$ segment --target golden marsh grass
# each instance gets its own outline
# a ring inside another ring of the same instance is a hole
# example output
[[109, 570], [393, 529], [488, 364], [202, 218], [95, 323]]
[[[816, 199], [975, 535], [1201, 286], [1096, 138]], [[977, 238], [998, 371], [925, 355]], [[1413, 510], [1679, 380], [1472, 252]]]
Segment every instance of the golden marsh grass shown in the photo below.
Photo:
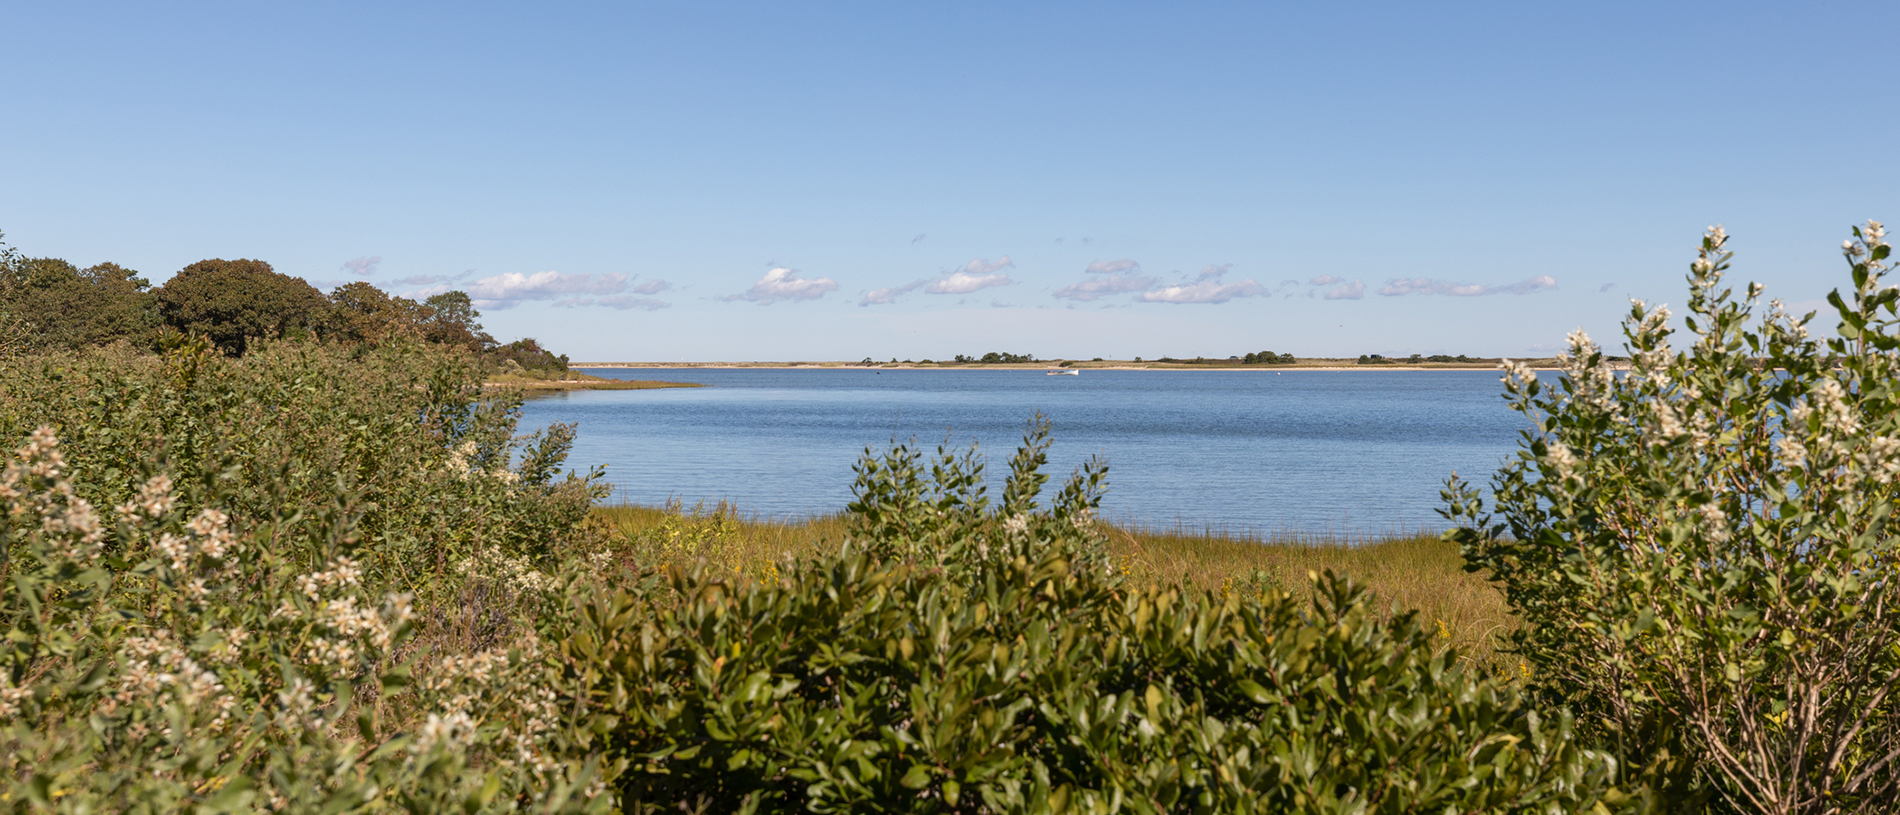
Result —
[[[1266, 572], [1277, 585], [1300, 593], [1310, 574], [1330, 569], [1365, 584], [1392, 610], [1417, 609], [1422, 625], [1436, 632], [1436, 640], [1477, 662], [1498, 668], [1497, 637], [1516, 627], [1499, 592], [1480, 575], [1466, 572], [1456, 546], [1429, 534], [1399, 534], [1349, 539], [1320, 535], [1240, 536], [1209, 530], [1126, 528], [1106, 525], [1109, 549], [1118, 567], [1132, 580], [1180, 582], [1211, 590], [1229, 590], [1246, 585], [1257, 570]], [[771, 580], [780, 562], [835, 550], [847, 536], [842, 514], [787, 520], [741, 518], [729, 505], [667, 508], [632, 505], [597, 506], [590, 521], [599, 531], [620, 540], [635, 542], [634, 551], [656, 563], [671, 562], [683, 565], [703, 559], [711, 568]]]

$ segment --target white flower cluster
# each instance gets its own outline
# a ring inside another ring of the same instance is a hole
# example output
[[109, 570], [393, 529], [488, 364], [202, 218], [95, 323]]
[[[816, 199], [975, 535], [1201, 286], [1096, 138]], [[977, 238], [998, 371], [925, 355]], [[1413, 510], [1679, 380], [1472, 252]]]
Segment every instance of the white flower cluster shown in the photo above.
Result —
[[1831, 469], [1836, 484], [1850, 490], [1864, 478], [1880, 484], [1893, 483], [1900, 474], [1900, 440], [1890, 436], [1863, 436], [1860, 412], [1851, 402], [1847, 389], [1836, 379], [1827, 379], [1813, 389], [1807, 398], [1798, 401], [1788, 412], [1776, 449], [1783, 467], [1789, 469]]
[[174, 642], [170, 630], [158, 629], [145, 636], [128, 636], [120, 653], [122, 662], [118, 688], [111, 700], [118, 705], [153, 699], [168, 690], [175, 690], [183, 703], [191, 709], [208, 705], [219, 712], [211, 727], [220, 730], [228, 721], [236, 701], [216, 674], [200, 665]]
[[464, 481], [479, 477], [486, 477], [511, 487], [519, 482], [519, 474], [504, 467], [498, 467], [492, 470], [485, 470], [474, 465], [471, 460], [478, 454], [478, 448], [474, 440], [468, 440], [452, 449], [446, 463], [446, 469]]
[[19, 703], [33, 696], [34, 692], [30, 686], [23, 685], [15, 686], [4, 671], [0, 671], [0, 721], [6, 721], [16, 716], [19, 711]]
[[1870, 271], [1877, 273], [1888, 268], [1885, 261], [1872, 259], [1872, 250], [1878, 247], [1887, 245], [1884, 239], [1886, 232], [1881, 222], [1869, 219], [1866, 226], [1855, 229], [1856, 239], [1844, 241], [1842, 247], [1844, 255], [1853, 263], [1860, 263], [1865, 257]]
[[478, 724], [466, 713], [456, 712], [445, 715], [432, 712], [417, 732], [410, 745], [411, 754], [419, 757], [428, 755], [439, 747], [451, 750], [465, 749], [473, 740]]
[[[380, 610], [369, 607], [355, 593], [326, 598], [325, 594], [360, 586], [362, 571], [351, 558], [339, 555], [324, 570], [297, 576], [298, 591], [315, 604], [308, 618], [316, 630], [305, 650], [310, 662], [336, 670], [352, 670], [361, 658], [388, 651], [400, 627], [414, 616], [410, 598], [407, 594], [389, 594]], [[272, 615], [272, 619], [305, 620], [305, 615], [287, 597]]]
[[[200, 511], [185, 527], [190, 534], [187, 538], [164, 532], [153, 545], [167, 560], [172, 570], [182, 575], [192, 567], [193, 556], [198, 555], [213, 561], [224, 561], [239, 548], [236, 539], [230, 530], [229, 517], [216, 509], [207, 508]], [[200, 589], [205, 588], [201, 579], [190, 584]], [[161, 499], [168, 508], [171, 500], [168, 493]], [[163, 485], [169, 487], [168, 478]]]
[[1558, 480], [1568, 482], [1577, 478], [1576, 469], [1579, 461], [1570, 448], [1561, 442], [1553, 441], [1548, 444], [1547, 459]]
[[469, 745], [477, 728], [488, 717], [499, 718], [503, 723], [499, 737], [512, 750], [518, 767], [534, 772], [550, 772], [561, 766], [548, 755], [543, 743], [560, 722], [558, 698], [552, 689], [531, 680], [528, 669], [538, 663], [539, 641], [530, 631], [518, 645], [518, 654], [511, 655], [504, 648], [446, 658], [432, 665], [419, 685], [424, 692], [439, 697], [439, 710], [432, 712], [411, 743], [411, 753], [420, 757], [443, 745], [455, 750]]
[[468, 559], [459, 564], [458, 568], [463, 574], [495, 580], [502, 583], [515, 592], [527, 594], [540, 594], [556, 590], [560, 587], [559, 580], [535, 568], [529, 559], [510, 556], [492, 547], [484, 547], [479, 549]]
[[1779, 298], [1770, 300], [1769, 309], [1764, 324], [1772, 332], [1778, 333], [1795, 342], [1804, 342], [1809, 338], [1806, 326], [1798, 319], [1786, 311], [1785, 305]]
[[322, 718], [315, 713], [316, 703], [312, 693], [314, 685], [302, 677], [294, 677], [276, 694], [280, 705], [275, 717], [278, 726], [288, 729], [300, 729], [317, 730], [323, 726]]
[[1525, 390], [1537, 380], [1537, 374], [1525, 363], [1507, 358], [1502, 360], [1500, 367], [1505, 373], [1501, 380], [1511, 392], [1520, 392]]
[[40, 532], [55, 548], [58, 555], [69, 560], [89, 562], [98, 556], [106, 530], [90, 503], [75, 494], [65, 474], [65, 463], [56, 434], [51, 428], [42, 426], [31, 434], [27, 443], [15, 451], [14, 458], [0, 475], [0, 503], [4, 503], [7, 513], [16, 517], [29, 514], [40, 519]]
[[[1641, 317], [1633, 317], [1626, 321], [1627, 330], [1633, 339], [1632, 346], [1631, 368], [1634, 373], [1658, 383], [1659, 387], [1667, 387], [1667, 369], [1675, 358], [1666, 341], [1667, 322], [1674, 315], [1667, 306], [1648, 307], [1646, 302], [1632, 298], [1631, 302]], [[1653, 350], [1636, 350], [1647, 346]]]
[[1570, 400], [1574, 403], [1614, 414], [1620, 413], [1620, 403], [1616, 400], [1617, 378], [1609, 363], [1601, 358], [1599, 348], [1580, 327], [1569, 334], [1567, 351], [1558, 353], [1557, 357], [1570, 388]]
[[141, 489], [138, 497], [120, 505], [117, 509], [121, 519], [128, 523], [138, 523], [142, 518], [155, 520], [161, 518], [172, 509], [174, 502], [171, 492], [173, 487], [172, 480], [166, 475], [162, 474], [147, 480]]
[[1725, 512], [1717, 505], [1712, 502], [1699, 507], [1697, 511], [1701, 517], [1703, 533], [1711, 540], [1718, 543], [1725, 541], [1729, 538], [1728, 518]]
[[351, 558], [339, 556], [330, 565], [330, 569], [299, 576], [297, 580], [301, 592], [312, 601], [320, 601], [322, 591], [355, 586], [360, 583], [361, 571]]

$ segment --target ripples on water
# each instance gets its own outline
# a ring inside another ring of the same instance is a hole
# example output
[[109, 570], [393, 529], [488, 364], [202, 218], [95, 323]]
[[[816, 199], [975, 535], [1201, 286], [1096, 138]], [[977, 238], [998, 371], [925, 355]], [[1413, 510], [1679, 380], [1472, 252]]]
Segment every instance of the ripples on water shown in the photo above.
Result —
[[851, 465], [867, 445], [879, 449], [893, 440], [979, 442], [990, 460], [992, 498], [1000, 497], [1001, 478], [1027, 419], [1040, 410], [1053, 422], [1055, 443], [1050, 452], [1051, 489], [1090, 454], [1101, 454], [1111, 465], [1104, 513], [1112, 519], [1151, 526], [1210, 526], [1236, 532], [1362, 534], [1443, 527], [1436, 513], [1440, 482], [1453, 470], [1482, 483], [1514, 449], [1525, 419], [1505, 407], [1496, 373], [1487, 371], [1086, 371], [1078, 376], [1047, 377], [1040, 371], [961, 370], [588, 369], [603, 377], [701, 382], [706, 388], [635, 391], [576, 391], [531, 398], [524, 409], [523, 428], [575, 421], [580, 432], [568, 464], [579, 469], [603, 463], [620, 499], [641, 503], [733, 499], [746, 513], [785, 518], [838, 511], [850, 500]]

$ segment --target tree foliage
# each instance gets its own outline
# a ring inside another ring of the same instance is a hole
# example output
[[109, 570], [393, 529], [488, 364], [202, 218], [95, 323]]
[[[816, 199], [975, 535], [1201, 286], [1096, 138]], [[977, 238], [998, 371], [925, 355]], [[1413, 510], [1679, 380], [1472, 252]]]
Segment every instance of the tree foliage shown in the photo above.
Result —
[[265, 261], [212, 259], [196, 262], [179, 271], [158, 290], [157, 297], [166, 323], [186, 333], [206, 336], [229, 355], [241, 356], [253, 339], [308, 336], [318, 331], [329, 311], [329, 303], [319, 291], [301, 279], [277, 273]]
[[133, 271], [109, 262], [82, 269], [56, 258], [26, 258], [16, 254], [0, 259], [0, 319], [12, 322], [18, 350], [78, 349], [123, 340], [138, 342], [149, 341], [158, 324], [157, 305], [148, 282]]

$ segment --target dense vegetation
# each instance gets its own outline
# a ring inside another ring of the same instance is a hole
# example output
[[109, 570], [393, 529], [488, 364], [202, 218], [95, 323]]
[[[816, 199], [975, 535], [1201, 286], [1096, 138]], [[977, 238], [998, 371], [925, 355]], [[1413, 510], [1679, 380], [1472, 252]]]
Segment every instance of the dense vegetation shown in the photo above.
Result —
[[1844, 339], [1821, 344], [1775, 308], [1760, 328], [1720, 284], [1725, 236], [1712, 232], [1692, 273], [1690, 346], [1668, 350], [1664, 312], [1638, 305], [1628, 326], [1633, 370], [1619, 377], [1579, 334], [1554, 387], [1512, 367], [1506, 391], [1533, 424], [1488, 497], [1455, 480], [1446, 488], [1455, 544], [1517, 614], [1498, 659], [1465, 660], [1414, 612], [1390, 610], [1345, 576], [1253, 572], [1214, 581], [1132, 570], [1096, 514], [1107, 469], [1093, 461], [1045, 492], [1048, 425], [1032, 422], [994, 498], [976, 450], [866, 449], [837, 538], [776, 561], [718, 562], [739, 525], [727, 510], [669, 511], [645, 528], [600, 521], [596, 475], [559, 474], [573, 428], [516, 436], [517, 396], [483, 391], [476, 350], [438, 343], [339, 343], [245, 335], [241, 357], [200, 336], [0, 357], [0, 431], [16, 445], [0, 479], [0, 810], [136, 811], [1275, 812], [1890, 812], [1900, 805], [1900, 641], [1895, 640], [1892, 502], [1900, 461], [1898, 290], [1880, 285], [1889, 249], [1873, 224], [1852, 244], [1855, 295], [1837, 299]]
[[327, 295], [298, 278], [276, 272], [265, 261], [211, 259], [189, 264], [156, 289], [136, 272], [108, 262], [81, 269], [59, 258], [30, 258], [0, 242], [0, 349], [10, 353], [36, 353], [101, 347], [119, 342], [141, 350], [156, 350], [168, 333], [204, 337], [228, 356], [242, 356], [258, 338], [319, 339], [356, 347], [374, 347], [396, 342], [418, 342], [476, 352], [493, 367], [506, 371], [567, 371], [568, 358], [543, 349], [531, 338], [500, 345], [480, 326], [478, 313], [466, 292], [449, 291], [418, 301], [392, 296], [366, 281], [343, 284]]

